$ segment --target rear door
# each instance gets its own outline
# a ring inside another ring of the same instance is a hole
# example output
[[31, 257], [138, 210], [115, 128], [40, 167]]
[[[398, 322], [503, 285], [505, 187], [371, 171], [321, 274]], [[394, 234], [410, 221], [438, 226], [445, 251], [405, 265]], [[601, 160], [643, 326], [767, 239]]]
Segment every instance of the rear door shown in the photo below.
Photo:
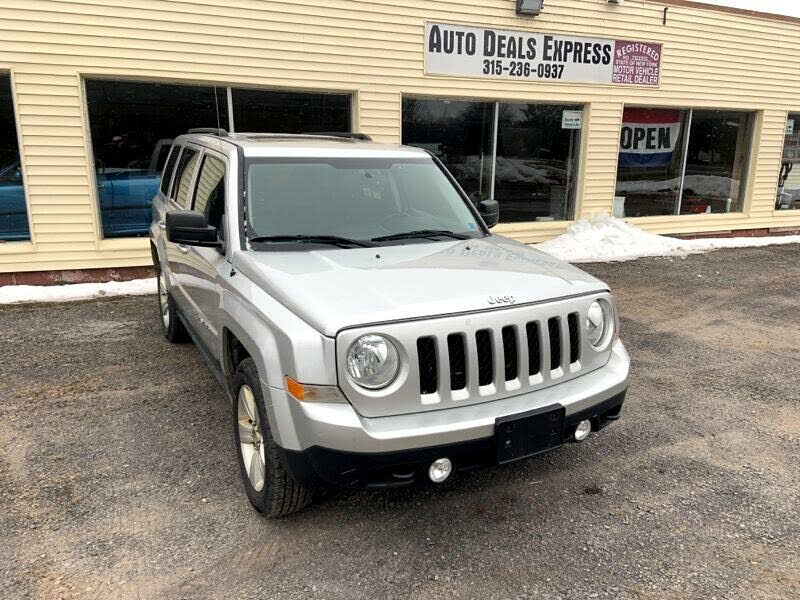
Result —
[[[166, 204], [166, 210], [187, 210], [191, 208], [192, 193], [201, 155], [201, 148], [192, 144], [186, 144], [178, 160], [175, 175], [170, 190], [170, 196]], [[186, 276], [189, 268], [187, 263], [190, 257], [190, 247], [182, 244], [176, 244], [165, 239], [166, 256], [169, 270], [169, 279], [172, 295], [182, 313], [191, 321], [191, 325], [197, 325], [197, 315], [192, 313], [185, 291]]]
[[159, 252], [159, 256], [166, 257], [165, 216], [168, 205], [170, 188], [178, 161], [179, 156], [182, 150], [182, 145], [175, 144], [172, 148], [164, 169], [158, 191], [153, 199], [150, 232], [153, 240]]

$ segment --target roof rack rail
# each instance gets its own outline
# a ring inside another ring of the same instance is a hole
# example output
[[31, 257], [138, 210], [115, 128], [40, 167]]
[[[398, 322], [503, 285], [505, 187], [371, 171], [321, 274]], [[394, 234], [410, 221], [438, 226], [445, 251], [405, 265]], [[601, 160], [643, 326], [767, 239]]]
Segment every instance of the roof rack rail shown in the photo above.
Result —
[[368, 135], [363, 133], [355, 132], [307, 132], [302, 135], [320, 136], [337, 137], [351, 139], [361, 141], [372, 141], [372, 138]]
[[219, 128], [192, 128], [187, 131], [188, 134], [205, 134], [212, 135], [220, 137], [228, 137], [228, 133], [225, 129]]

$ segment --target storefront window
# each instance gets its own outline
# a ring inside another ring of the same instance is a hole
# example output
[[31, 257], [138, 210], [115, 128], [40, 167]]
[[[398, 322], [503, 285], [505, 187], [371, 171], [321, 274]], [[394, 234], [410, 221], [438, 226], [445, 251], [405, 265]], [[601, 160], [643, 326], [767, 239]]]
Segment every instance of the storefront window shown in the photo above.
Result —
[[636, 217], [642, 216], [736, 212], [742, 209], [747, 161], [752, 132], [752, 113], [731, 111], [626, 108], [623, 114], [623, 124], [621, 130], [614, 212], [616, 216]]
[[453, 175], [470, 198], [475, 201], [491, 198], [491, 167], [494, 115], [494, 103], [445, 100], [403, 98], [402, 135], [403, 143], [423, 148], [435, 154]]
[[778, 191], [776, 202], [776, 210], [800, 209], [800, 113], [789, 113], [786, 126], [782, 158], [779, 176]]
[[342, 94], [300, 93], [247, 89], [231, 89], [233, 122], [229, 123], [228, 88], [224, 87], [99, 80], [86, 80], [86, 94], [104, 237], [144, 236], [148, 234], [151, 218], [151, 202], [158, 189], [160, 176], [174, 138], [192, 128], [215, 127], [231, 130], [257, 132], [294, 133], [317, 131], [349, 131], [351, 127], [351, 96]]
[[16, 127], [16, 122], [11, 90], [11, 82], [9, 74], [0, 74], [0, 240], [9, 241], [30, 240], [28, 220]]
[[[404, 98], [403, 103], [403, 143], [424, 148], [438, 156], [473, 201], [494, 197], [500, 203], [500, 222], [522, 222], [538, 220], [561, 220], [571, 218], [580, 145], [581, 107], [547, 105]], [[565, 121], [565, 111], [570, 118]]]
[[688, 120], [688, 110], [625, 108], [620, 139], [616, 195], [618, 204], [624, 200], [624, 216], [674, 215], [680, 199], [680, 175], [682, 170], [685, 133]]
[[228, 127], [226, 89], [202, 86], [113, 81], [86, 80], [86, 94], [103, 231], [104, 237], [143, 236], [148, 234], [151, 218], [151, 202], [158, 189], [161, 171], [170, 149], [173, 138], [194, 127]]
[[252, 89], [239, 89], [233, 88], [232, 93], [234, 122], [236, 131], [247, 132], [300, 133], [325, 132], [349, 132], [351, 128], [351, 96], [343, 94], [307, 93], [283, 92]]
[[565, 128], [564, 112], [581, 113], [574, 106], [499, 103], [495, 189], [494, 195], [500, 206], [501, 222], [522, 222], [538, 220], [563, 220], [571, 218], [577, 171], [577, 159], [580, 149], [580, 128]]
[[741, 210], [744, 188], [744, 178], [751, 135], [751, 114], [742, 112], [694, 110], [692, 114], [680, 214], [737, 212]]

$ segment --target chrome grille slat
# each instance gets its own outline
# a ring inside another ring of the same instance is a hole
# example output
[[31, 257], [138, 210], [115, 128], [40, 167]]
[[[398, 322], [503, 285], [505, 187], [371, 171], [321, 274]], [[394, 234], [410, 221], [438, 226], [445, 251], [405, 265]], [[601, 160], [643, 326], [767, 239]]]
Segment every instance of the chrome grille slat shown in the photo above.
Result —
[[568, 321], [568, 316], [565, 315], [559, 318], [561, 349], [560, 369], [564, 372], [568, 372], [570, 363], [570, 339]]
[[490, 330], [493, 353], [493, 379], [492, 383], [496, 390], [506, 390], [505, 369], [505, 365], [504, 346], [502, 336], [502, 329], [498, 328], [494, 328]]
[[449, 349], [447, 341], [447, 336], [438, 335], [434, 337], [436, 345], [437, 364], [439, 377], [438, 378], [438, 393], [441, 401], [446, 402], [451, 400], [450, 364]]
[[551, 365], [550, 344], [548, 331], [547, 320], [545, 319], [539, 322], [538, 330], [540, 346], [540, 369], [540, 373], [544, 382], [549, 382], [551, 379]]
[[478, 368], [478, 357], [477, 348], [474, 331], [470, 331], [465, 334], [465, 340], [467, 359], [467, 370], [466, 375], [467, 383], [468, 397], [473, 398], [479, 397]]
[[517, 378], [519, 379], [522, 388], [527, 387], [530, 375], [529, 370], [529, 361], [527, 337], [527, 333], [526, 329], [527, 323], [523, 323], [516, 326], [517, 346], [517, 357], [518, 361], [517, 372]]

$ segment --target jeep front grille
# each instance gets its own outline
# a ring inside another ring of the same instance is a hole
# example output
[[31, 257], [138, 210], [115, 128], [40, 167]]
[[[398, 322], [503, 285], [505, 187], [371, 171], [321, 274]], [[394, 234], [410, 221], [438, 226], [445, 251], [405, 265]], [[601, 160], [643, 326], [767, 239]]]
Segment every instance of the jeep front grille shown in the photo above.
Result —
[[[579, 326], [580, 319], [578, 312], [570, 312], [564, 320], [559, 316], [548, 318], [544, 329], [538, 320], [527, 322], [521, 327], [516, 324], [501, 326], [499, 339], [492, 329], [478, 329], [471, 340], [462, 332], [447, 334], [447, 359], [449, 391], [465, 390], [471, 377], [476, 377], [479, 389], [497, 383], [498, 373], [502, 374], [502, 382], [518, 381], [521, 371], [531, 377], [543, 372], [541, 347], [544, 343], [549, 349], [548, 367], [551, 375], [565, 365], [575, 365], [579, 363], [581, 354]], [[438, 357], [437, 339], [434, 335], [417, 338], [417, 356], [419, 369], [420, 395], [437, 393], [440, 376], [438, 371], [441, 361]], [[477, 373], [468, 373], [466, 355], [473, 348], [475, 353]], [[520, 344], [526, 345], [526, 365], [520, 365]], [[547, 331], [547, 340], [541, 340], [541, 331]], [[566, 336], [561, 332], [565, 322], [567, 326]]]
[[[583, 329], [591, 303], [598, 298], [611, 299], [607, 291], [546, 302], [527, 304], [480, 311], [365, 325], [342, 330], [337, 336], [337, 374], [340, 387], [359, 414], [365, 417], [378, 417], [442, 409], [501, 399], [537, 391], [578, 377], [605, 365], [611, 354], [610, 345], [599, 349], [593, 347]], [[354, 384], [346, 369], [346, 351], [354, 341], [365, 334], [381, 334], [391, 339], [401, 354], [401, 368], [395, 381], [380, 390], [369, 390]]]

